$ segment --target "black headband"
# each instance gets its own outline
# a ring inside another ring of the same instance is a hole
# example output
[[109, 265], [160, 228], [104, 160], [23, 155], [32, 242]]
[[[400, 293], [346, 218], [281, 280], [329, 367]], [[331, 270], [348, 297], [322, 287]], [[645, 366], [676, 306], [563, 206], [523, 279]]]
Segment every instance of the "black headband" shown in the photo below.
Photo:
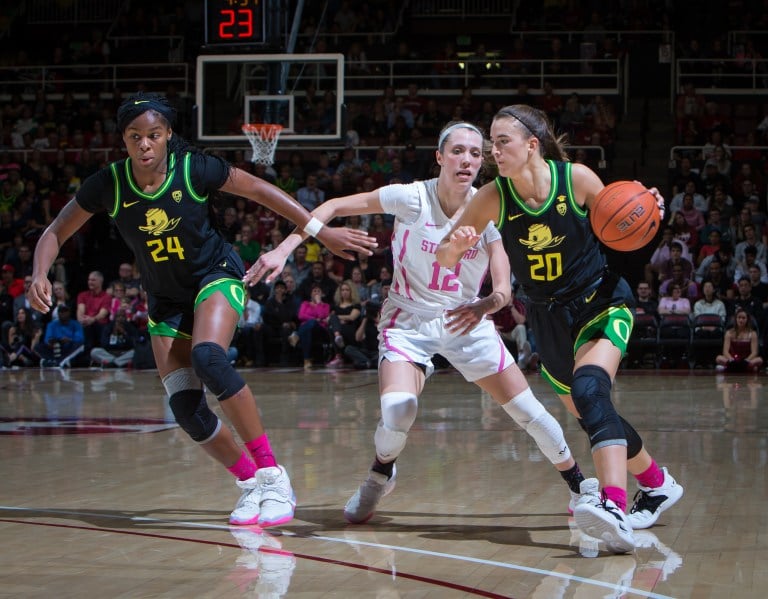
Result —
[[124, 101], [118, 109], [117, 114], [117, 124], [118, 130], [122, 132], [132, 121], [145, 112], [152, 110], [158, 113], [166, 119], [171, 127], [174, 123], [176, 114], [176, 110], [170, 105], [164, 97], [157, 95], [139, 94]]

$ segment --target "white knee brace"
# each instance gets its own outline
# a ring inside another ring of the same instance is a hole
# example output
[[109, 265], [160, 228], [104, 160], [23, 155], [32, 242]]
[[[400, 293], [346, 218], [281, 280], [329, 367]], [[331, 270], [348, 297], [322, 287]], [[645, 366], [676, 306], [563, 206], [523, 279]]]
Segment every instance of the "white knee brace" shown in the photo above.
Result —
[[501, 407], [533, 438], [539, 448], [551, 463], [556, 464], [567, 461], [571, 456], [570, 450], [565, 440], [563, 430], [556, 420], [535, 397], [529, 387]]
[[390, 462], [397, 458], [406, 444], [407, 434], [416, 418], [418, 402], [417, 398], [414, 394], [406, 392], [392, 392], [381, 395], [381, 420], [377, 427], [374, 439], [376, 448], [377, 456], [381, 462]]

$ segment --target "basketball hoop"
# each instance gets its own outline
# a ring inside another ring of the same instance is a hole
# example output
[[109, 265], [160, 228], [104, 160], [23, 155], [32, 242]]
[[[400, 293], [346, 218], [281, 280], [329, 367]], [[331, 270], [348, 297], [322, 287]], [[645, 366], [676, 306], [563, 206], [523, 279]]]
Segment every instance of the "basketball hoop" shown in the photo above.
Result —
[[247, 123], [242, 126], [242, 130], [248, 139], [252, 147], [253, 151], [251, 161], [256, 164], [260, 164], [268, 166], [272, 165], [274, 161], [274, 155], [280, 134], [283, 128], [280, 124], [276, 124]]

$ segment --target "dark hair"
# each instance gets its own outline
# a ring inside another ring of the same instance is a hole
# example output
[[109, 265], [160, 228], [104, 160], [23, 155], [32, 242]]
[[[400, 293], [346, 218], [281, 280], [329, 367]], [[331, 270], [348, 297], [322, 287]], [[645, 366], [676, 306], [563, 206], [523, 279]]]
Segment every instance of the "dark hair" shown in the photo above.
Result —
[[570, 160], [564, 148], [568, 136], [564, 134], [556, 137], [551, 124], [546, 114], [540, 110], [524, 104], [518, 104], [501, 108], [494, 117], [494, 121], [505, 118], [513, 118], [517, 120], [521, 127], [530, 136], [536, 137], [540, 143], [540, 153], [543, 158], [564, 161]]
[[674, 248], [676, 247], [682, 251], [683, 249], [683, 245], [681, 242], [677, 241], [673, 241], [670, 245], [670, 248]]

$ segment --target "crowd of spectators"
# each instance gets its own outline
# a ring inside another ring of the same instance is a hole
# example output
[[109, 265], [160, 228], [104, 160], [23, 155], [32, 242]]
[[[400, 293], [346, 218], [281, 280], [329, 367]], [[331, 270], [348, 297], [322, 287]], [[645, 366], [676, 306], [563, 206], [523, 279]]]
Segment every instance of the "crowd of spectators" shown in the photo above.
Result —
[[[328, 199], [389, 184], [431, 177], [435, 170], [433, 146], [440, 128], [451, 119], [465, 119], [487, 128], [501, 104], [526, 103], [543, 109], [574, 146], [600, 146], [610, 162], [620, 117], [615, 97], [558, 93], [555, 76], [579, 67], [563, 60], [577, 57], [577, 43], [556, 33], [533, 45], [516, 36], [502, 53], [484, 43], [459, 47], [454, 39], [416, 49], [407, 40], [365, 32], [394, 32], [396, 11], [387, 1], [354, 6], [341, 1], [330, 14], [306, 10], [297, 52], [341, 51], [357, 75], [370, 72], [370, 61], [402, 59], [402, 85], [385, 85], [371, 104], [347, 101], [348, 145], [329, 152], [278, 151], [275, 167], [253, 165], [241, 150], [224, 153], [230, 161], [279, 186], [309, 210]], [[23, 294], [31, 274], [31, 257], [37, 238], [90, 174], [124, 155], [114, 115], [123, 97], [122, 89], [85, 89], [77, 96], [69, 91], [39, 89], [30, 81], [31, 94], [14, 93], [1, 107], [0, 150], [0, 310], [2, 358], [4, 366], [63, 363], [121, 365], [133, 363], [145, 353], [139, 345], [146, 342], [146, 308], [131, 255], [106, 215], [98, 215], [65, 245], [49, 276], [54, 282], [56, 309], [46, 317], [30, 311]], [[701, 95], [687, 84], [676, 103], [674, 144], [694, 147], [680, 152], [668, 183], [669, 221], [656, 252], [644, 271], [644, 281], [653, 300], [678, 307], [673, 292], [688, 300], [691, 312], [705, 295], [703, 282], [710, 280], [729, 317], [737, 307], [748, 304], [761, 335], [765, 335], [768, 306], [766, 263], [766, 162], [764, 150], [751, 146], [768, 145], [768, 111], [739, 134], [721, 101]], [[321, 360], [371, 365], [368, 333], [391, 280], [391, 221], [385, 214], [367, 218], [351, 217], [341, 224], [370, 231], [380, 242], [375, 256], [344, 264], [311, 239], [298, 248], [277, 284], [253, 286], [231, 357], [247, 365], [304, 365]], [[218, 223], [248, 265], [279, 243], [291, 229], [287, 222], [259, 205], [227, 196], [215, 199]], [[607, 31], [614, 28], [658, 28], [670, 26], [662, 3], [638, 3], [646, 8], [622, 16], [584, 9], [569, 1], [545, 18], [559, 20], [561, 29], [582, 30], [597, 47], [596, 57], [617, 57], [625, 50]], [[135, 58], [89, 27], [31, 50], [0, 54], [22, 74], [26, 65], [106, 64]], [[113, 35], [187, 35], [187, 52], [202, 29], [201, 15], [186, 14], [175, 2], [137, 3], [134, 11], [121, 18]], [[517, 92], [510, 97], [484, 96], [485, 79], [479, 71], [471, 86], [462, 86], [459, 68], [492, 68], [502, 58], [521, 60], [492, 85], [510, 85]], [[309, 86], [297, 104], [299, 129], [317, 128], [327, 99]], [[532, 94], [524, 60], [548, 59], [549, 78]], [[192, 110], [172, 84], [164, 90], [179, 109], [182, 134], [191, 135]], [[578, 147], [571, 158], [597, 168], [595, 156]], [[521, 29], [542, 27], [533, 14], [521, 13]], [[456, 95], [430, 95], [430, 89], [460, 88]], [[377, 146], [372, 152], [358, 151], [356, 144]], [[193, 58], [179, 54], [156, 58], [164, 60]], [[421, 57], [441, 62], [419, 67]]]

